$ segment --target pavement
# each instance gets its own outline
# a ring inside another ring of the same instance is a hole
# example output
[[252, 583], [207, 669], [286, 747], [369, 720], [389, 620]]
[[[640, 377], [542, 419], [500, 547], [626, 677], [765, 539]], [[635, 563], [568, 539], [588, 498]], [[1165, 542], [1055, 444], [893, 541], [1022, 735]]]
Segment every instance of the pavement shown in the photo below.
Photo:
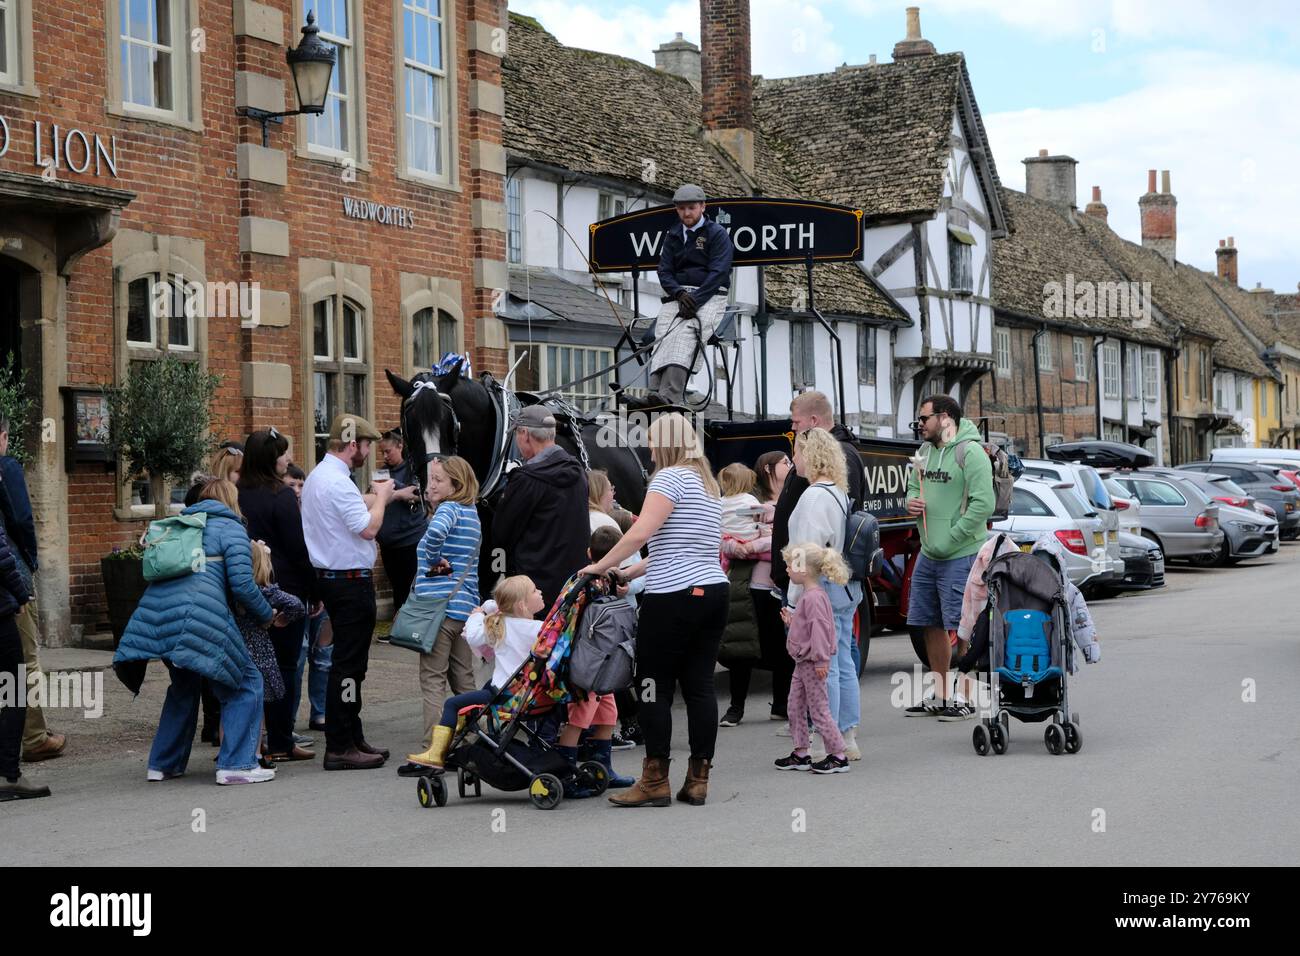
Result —
[[[790, 748], [766, 717], [768, 687], [757, 673], [746, 720], [736, 729], [721, 729], [707, 806], [629, 810], [610, 807], [604, 799], [562, 802], [553, 812], [534, 809], [524, 795], [489, 790], [479, 799], [451, 797], [446, 808], [421, 809], [412, 780], [395, 777], [397, 758], [415, 745], [420, 721], [414, 657], [395, 648], [377, 645], [365, 689], [368, 738], [395, 751], [388, 769], [324, 774], [319, 763], [287, 765], [268, 785], [215, 787], [209, 746], [196, 744], [187, 777], [163, 783], [145, 783], [145, 758], [167, 678], [157, 665], [135, 702], [107, 671], [102, 717], [91, 719], [54, 711], [50, 722], [70, 735], [69, 755], [26, 770], [55, 790], [53, 798], [0, 805], [0, 833], [7, 865], [553, 864], [588, 859], [632, 864], [1229, 865], [1293, 864], [1300, 844], [1300, 731], [1290, 695], [1300, 683], [1299, 543], [1284, 543], [1279, 555], [1227, 569], [1169, 568], [1166, 589], [1092, 603], [1105, 651], [1071, 683], [1072, 708], [1080, 712], [1084, 746], [1076, 756], [1047, 754], [1040, 726], [1012, 722], [1007, 755], [978, 757], [970, 745], [974, 723], [902, 717], [894, 681], [910, 690], [916, 660], [905, 635], [875, 637], [863, 681], [862, 760], [847, 774], [823, 777], [774, 771], [770, 763]], [[674, 786], [685, 771], [685, 714], [679, 707], [675, 715]], [[615, 752], [618, 769], [635, 773], [641, 751]]]

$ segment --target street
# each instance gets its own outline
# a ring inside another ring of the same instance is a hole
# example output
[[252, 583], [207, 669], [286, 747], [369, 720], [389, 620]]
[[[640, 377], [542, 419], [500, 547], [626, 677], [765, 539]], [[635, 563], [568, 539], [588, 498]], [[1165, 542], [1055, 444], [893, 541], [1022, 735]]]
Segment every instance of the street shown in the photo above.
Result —
[[[460, 800], [453, 789], [447, 807], [424, 810], [417, 803], [414, 780], [397, 778], [393, 768], [416, 742], [415, 661], [388, 647], [377, 653], [407, 670], [403, 697], [366, 704], [367, 736], [395, 754], [383, 772], [323, 773], [317, 762], [282, 766], [274, 783], [220, 789], [212, 781], [210, 747], [196, 745], [187, 778], [159, 784], [145, 783], [147, 734], [99, 743], [100, 752], [87, 754], [82, 728], [61, 717], [78, 753], [31, 770], [54, 789], [53, 798], [0, 806], [6, 865], [184, 865], [335, 864], [538, 865], [590, 861], [638, 864], [1229, 865], [1294, 863], [1300, 839], [1300, 733], [1286, 693], [1300, 682], [1296, 589], [1300, 544], [1287, 543], [1278, 555], [1236, 568], [1202, 571], [1171, 566], [1166, 589], [1092, 604], [1104, 649], [1101, 663], [1086, 668], [1071, 684], [1072, 707], [1080, 713], [1085, 746], [1076, 756], [1049, 756], [1040, 725], [1011, 724], [1008, 754], [978, 758], [971, 747], [972, 722], [907, 719], [890, 705], [892, 675], [901, 671], [911, 680], [914, 657], [905, 635], [876, 638], [863, 681], [862, 761], [844, 775], [781, 774], [771, 766], [791, 745], [766, 718], [767, 684], [756, 677], [745, 723], [722, 730], [706, 808], [616, 810], [603, 799], [564, 802], [551, 813], [534, 809], [523, 795], [484, 790], [483, 798]], [[106, 718], [129, 701], [110, 673]], [[642, 751], [615, 752], [618, 769], [634, 774]], [[685, 747], [685, 716], [678, 707], [674, 743]], [[674, 788], [685, 773], [685, 752], [674, 752]], [[719, 675], [720, 700], [725, 708], [725, 675]]]

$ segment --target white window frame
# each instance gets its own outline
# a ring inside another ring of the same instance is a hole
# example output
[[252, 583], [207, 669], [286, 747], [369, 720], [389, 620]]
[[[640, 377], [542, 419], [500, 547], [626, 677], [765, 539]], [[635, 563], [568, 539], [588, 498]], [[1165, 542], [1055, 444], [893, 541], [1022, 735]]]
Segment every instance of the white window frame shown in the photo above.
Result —
[[1159, 398], [1160, 390], [1160, 353], [1153, 349], [1145, 349], [1142, 358], [1143, 382], [1143, 397], [1148, 401], [1155, 401]]
[[[363, 5], [355, 0], [337, 0], [344, 4], [347, 12], [349, 36], [346, 40], [321, 30], [320, 39], [333, 45], [338, 52], [331, 84], [337, 79], [344, 85], [349, 111], [345, 134], [348, 138], [348, 148], [342, 151], [312, 142], [312, 127], [319, 120], [314, 116], [302, 115], [298, 117], [298, 155], [305, 158], [328, 162], [369, 172], [367, 141], [365, 75], [365, 29], [363, 17]], [[303, 24], [308, 10], [315, 10], [319, 24], [319, 0], [300, 0], [294, 5], [298, 15], [296, 23]], [[398, 27], [397, 43], [400, 43], [400, 10], [395, 7]], [[397, 68], [401, 69], [401, 48], [397, 47]], [[397, 120], [400, 137], [402, 121], [399, 115]]]
[[[532, 347], [537, 358], [537, 378], [539, 390], [550, 390], [573, 379], [589, 375], [599, 370], [607, 370], [605, 375], [582, 383], [577, 389], [566, 389], [558, 394], [583, 411], [591, 410], [608, 401], [609, 383], [615, 380], [613, 348], [589, 346], [560, 342], [533, 342]], [[522, 351], [528, 351], [529, 343], [512, 341], [509, 352], [512, 365]], [[582, 354], [582, 375], [572, 374], [574, 353]], [[558, 370], [562, 366], [560, 352], [568, 352], [570, 373], [566, 375]], [[551, 371], [554, 359], [555, 371]]]
[[1076, 380], [1080, 382], [1089, 382], [1088, 346], [1086, 340], [1075, 337], [1072, 341]]
[[1142, 396], [1142, 383], [1141, 374], [1142, 370], [1140, 350], [1135, 347], [1131, 347], [1126, 350], [1126, 365], [1125, 396], [1126, 400], [1140, 400]]
[[1243, 410], [1244, 402], [1244, 383], [1242, 375], [1233, 375], [1233, 389], [1234, 405], [1232, 410], [1235, 412]]
[[1102, 373], [1104, 399], [1121, 399], [1119, 343], [1107, 342], [1102, 345]]
[[507, 217], [507, 261], [512, 264], [522, 264], [524, 260], [524, 234], [522, 228], [522, 182], [517, 172], [507, 180], [506, 195]]
[[789, 341], [791, 378], [792, 386], [797, 390], [816, 387], [816, 346], [815, 327], [812, 322], [792, 319], [789, 323], [790, 329]]
[[106, 35], [108, 44], [106, 69], [108, 84], [108, 94], [105, 111], [110, 115], [153, 121], [200, 132], [205, 128], [202, 121], [200, 55], [191, 39], [199, 21], [198, 0], [149, 0], [157, 4], [167, 4], [171, 12], [171, 34], [170, 41], [172, 106], [168, 110], [127, 100], [126, 92], [129, 80], [121, 68], [124, 44], [143, 45], [155, 48], [161, 45], [124, 37], [122, 30], [123, 9], [129, 9], [130, 0], [104, 0]]
[[[333, 396], [336, 415], [347, 412], [366, 418], [371, 418], [373, 400], [370, 364], [365, 359], [370, 341], [368, 334], [368, 311], [365, 305], [346, 294], [337, 292], [316, 298], [306, 306], [306, 314], [311, 316], [311, 336], [314, 343], [315, 316], [317, 306], [325, 302], [330, 356], [317, 355], [313, 344], [308, 378], [304, 393], [304, 402], [308, 419], [312, 422], [311, 435], [314, 456], [328, 437], [328, 421], [323, 432], [317, 429], [316, 410], [316, 375], [333, 376]], [[357, 359], [344, 356], [344, 325], [350, 308], [358, 317], [357, 344], [361, 355]], [[350, 392], [349, 379], [360, 378], [362, 382], [360, 409], [346, 409], [346, 399]]]
[[19, 85], [22, 74], [22, 65], [20, 59], [19, 36], [22, 31], [22, 12], [20, 8], [22, 0], [0, 0], [0, 13], [4, 26], [3, 45], [0, 49], [0, 85], [11, 87]]
[[1035, 346], [1037, 366], [1038, 370], [1049, 372], [1054, 371], [1053, 335], [1052, 331], [1046, 331], [1037, 341]]
[[876, 336], [877, 331], [875, 327], [860, 323], [858, 327], [857, 343], [858, 357], [858, 370], [859, 384], [870, 387], [875, 387], [877, 383], [877, 370], [878, 358]]
[[[452, 153], [450, 146], [452, 122], [452, 107], [448, 27], [455, 29], [454, 11], [446, 0], [402, 0], [399, 15], [402, 19], [398, 32], [401, 68], [400, 99], [400, 121], [403, 130], [401, 168], [410, 176], [440, 182], [449, 182]], [[440, 47], [438, 58], [442, 67], [406, 58], [406, 19], [408, 15], [437, 24]], [[410, 124], [428, 125], [438, 129], [435, 169], [423, 169], [412, 165], [412, 141], [408, 136]], [[437, 120], [411, 114], [409, 70], [433, 77], [437, 109]], [[425, 3], [429, 9], [419, 8], [418, 3]], [[435, 16], [431, 9], [436, 6], [439, 13]]]
[[995, 368], [997, 377], [1010, 378], [1012, 373], [1010, 349], [1010, 329], [1003, 327], [994, 327], [994, 346]]
[[597, 220], [601, 221], [615, 216], [622, 215], [626, 212], [627, 200], [625, 196], [619, 196], [606, 192], [599, 192], [598, 197], [598, 207]]

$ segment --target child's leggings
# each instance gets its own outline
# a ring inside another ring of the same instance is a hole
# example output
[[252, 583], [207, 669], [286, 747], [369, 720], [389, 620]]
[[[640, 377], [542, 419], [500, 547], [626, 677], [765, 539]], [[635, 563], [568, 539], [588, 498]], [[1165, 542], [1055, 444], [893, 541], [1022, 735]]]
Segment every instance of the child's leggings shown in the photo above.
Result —
[[789, 695], [787, 713], [795, 750], [807, 751], [810, 742], [806, 716], [810, 717], [817, 731], [821, 735], [828, 754], [842, 754], [844, 749], [843, 738], [830, 712], [826, 679], [817, 677], [815, 672], [816, 664], [810, 661], [800, 661], [795, 664]]
[[497, 694], [497, 688], [489, 682], [483, 688], [451, 697], [444, 703], [440, 725], [455, 728], [458, 712], [465, 707], [477, 704], [488, 704]]

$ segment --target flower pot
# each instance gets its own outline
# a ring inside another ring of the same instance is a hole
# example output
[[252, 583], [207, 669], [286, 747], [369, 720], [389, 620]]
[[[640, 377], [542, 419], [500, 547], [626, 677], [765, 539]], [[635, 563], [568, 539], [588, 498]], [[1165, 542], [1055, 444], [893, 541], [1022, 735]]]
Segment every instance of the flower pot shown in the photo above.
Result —
[[101, 568], [113, 638], [113, 646], [116, 650], [128, 623], [147, 587], [147, 583], [143, 577], [142, 558], [115, 556], [101, 559]]

